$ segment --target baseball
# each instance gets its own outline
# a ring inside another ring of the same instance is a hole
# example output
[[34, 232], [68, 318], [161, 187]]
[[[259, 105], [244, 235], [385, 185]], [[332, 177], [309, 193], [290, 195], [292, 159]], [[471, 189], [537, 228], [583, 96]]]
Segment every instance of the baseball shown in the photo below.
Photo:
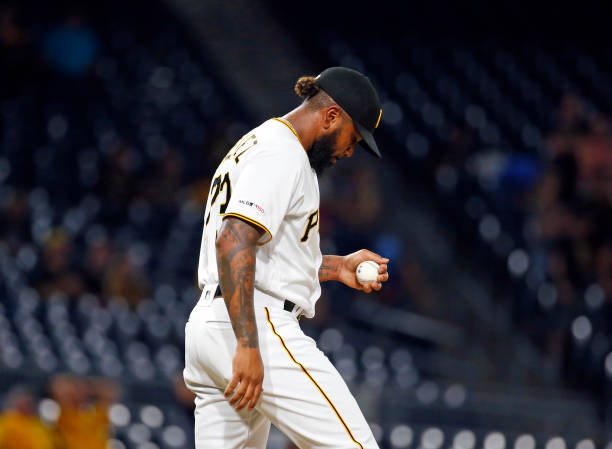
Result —
[[372, 283], [376, 281], [378, 277], [379, 264], [373, 261], [365, 261], [360, 263], [357, 267], [356, 272], [356, 276], [359, 283], [363, 285]]

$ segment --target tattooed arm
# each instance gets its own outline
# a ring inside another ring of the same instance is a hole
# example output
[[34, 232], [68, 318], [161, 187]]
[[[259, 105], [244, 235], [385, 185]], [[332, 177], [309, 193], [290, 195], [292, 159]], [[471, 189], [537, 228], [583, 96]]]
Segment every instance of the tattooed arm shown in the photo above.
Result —
[[250, 411], [254, 407], [262, 392], [263, 366], [259, 351], [258, 336], [253, 303], [256, 243], [264, 231], [259, 228], [234, 216], [227, 216], [223, 221], [216, 240], [216, 248], [217, 264], [221, 288], [236, 338], [237, 346], [233, 361], [233, 376], [225, 391], [225, 397], [230, 397], [230, 404], [239, 410], [248, 405]]
[[[382, 283], [388, 280], [387, 264], [390, 260], [368, 250], [363, 249], [346, 256], [324, 255], [318, 274], [320, 283], [330, 280], [340, 281], [348, 286], [369, 293], [373, 290], [380, 290], [382, 287]], [[362, 285], [357, 281], [355, 271], [360, 262], [371, 260], [380, 265], [379, 274], [377, 281], [370, 284]]]
[[338, 280], [338, 274], [340, 270], [342, 263], [342, 257], [333, 255], [324, 255], [321, 265], [318, 272], [319, 281], [324, 282], [330, 280]]

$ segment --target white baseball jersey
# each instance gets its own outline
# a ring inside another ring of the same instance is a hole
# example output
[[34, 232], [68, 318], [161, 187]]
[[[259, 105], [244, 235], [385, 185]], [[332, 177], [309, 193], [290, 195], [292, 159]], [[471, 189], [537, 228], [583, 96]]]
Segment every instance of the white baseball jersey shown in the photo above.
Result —
[[[265, 449], [271, 422], [301, 449], [378, 449], [378, 445], [357, 403], [340, 375], [313, 339], [304, 334], [297, 319], [298, 312], [284, 310], [283, 300], [288, 299], [301, 307], [306, 316], [313, 317], [315, 303], [320, 294], [318, 270], [322, 260], [319, 245], [319, 195], [317, 178], [297, 135], [290, 125], [279, 119], [271, 119], [247, 134], [233, 147], [216, 170], [207, 203], [198, 272], [202, 296], [193, 309], [185, 329], [185, 384], [195, 395], [195, 449]], [[254, 308], [261, 357], [264, 367], [263, 392], [254, 409], [236, 411], [224, 396], [224, 391], [233, 375], [233, 358], [237, 342], [224, 299], [212, 295], [218, 283], [215, 241], [224, 216], [235, 216], [255, 224], [265, 231], [256, 252]]]
[[255, 305], [265, 296], [267, 300], [271, 297], [281, 300], [288, 299], [303, 309], [303, 313], [308, 317], [314, 316], [315, 304], [321, 293], [318, 271], [322, 261], [318, 224], [320, 199], [317, 176], [311, 167], [306, 153], [297, 135], [289, 123], [276, 117], [267, 121], [242, 137], [228, 153], [218, 167], [214, 175], [205, 209], [203, 233], [198, 268], [198, 281], [200, 288], [219, 282], [216, 257], [215, 240], [224, 216], [235, 216], [252, 223], [264, 230], [256, 252], [255, 291], [254, 299]]

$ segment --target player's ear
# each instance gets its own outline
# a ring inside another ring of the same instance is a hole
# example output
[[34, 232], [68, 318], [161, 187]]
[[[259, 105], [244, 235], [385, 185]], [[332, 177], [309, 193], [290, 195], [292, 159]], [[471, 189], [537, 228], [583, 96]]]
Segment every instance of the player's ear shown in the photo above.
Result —
[[323, 109], [324, 113], [323, 122], [323, 126], [326, 130], [332, 127], [340, 125], [342, 112], [338, 105], [333, 104]]

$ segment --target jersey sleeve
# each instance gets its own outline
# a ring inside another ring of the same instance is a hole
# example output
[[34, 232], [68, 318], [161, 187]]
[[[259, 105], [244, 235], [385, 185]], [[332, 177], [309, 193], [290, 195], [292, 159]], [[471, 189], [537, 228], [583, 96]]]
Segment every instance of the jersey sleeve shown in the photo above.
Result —
[[299, 176], [299, 166], [297, 161], [286, 154], [269, 151], [262, 151], [249, 159], [240, 162], [245, 164], [237, 180], [232, 181], [232, 194], [225, 212], [223, 216], [234, 216], [240, 218], [256, 225], [265, 231], [259, 243], [264, 244], [270, 241], [277, 231], [289, 209], [294, 195]]

